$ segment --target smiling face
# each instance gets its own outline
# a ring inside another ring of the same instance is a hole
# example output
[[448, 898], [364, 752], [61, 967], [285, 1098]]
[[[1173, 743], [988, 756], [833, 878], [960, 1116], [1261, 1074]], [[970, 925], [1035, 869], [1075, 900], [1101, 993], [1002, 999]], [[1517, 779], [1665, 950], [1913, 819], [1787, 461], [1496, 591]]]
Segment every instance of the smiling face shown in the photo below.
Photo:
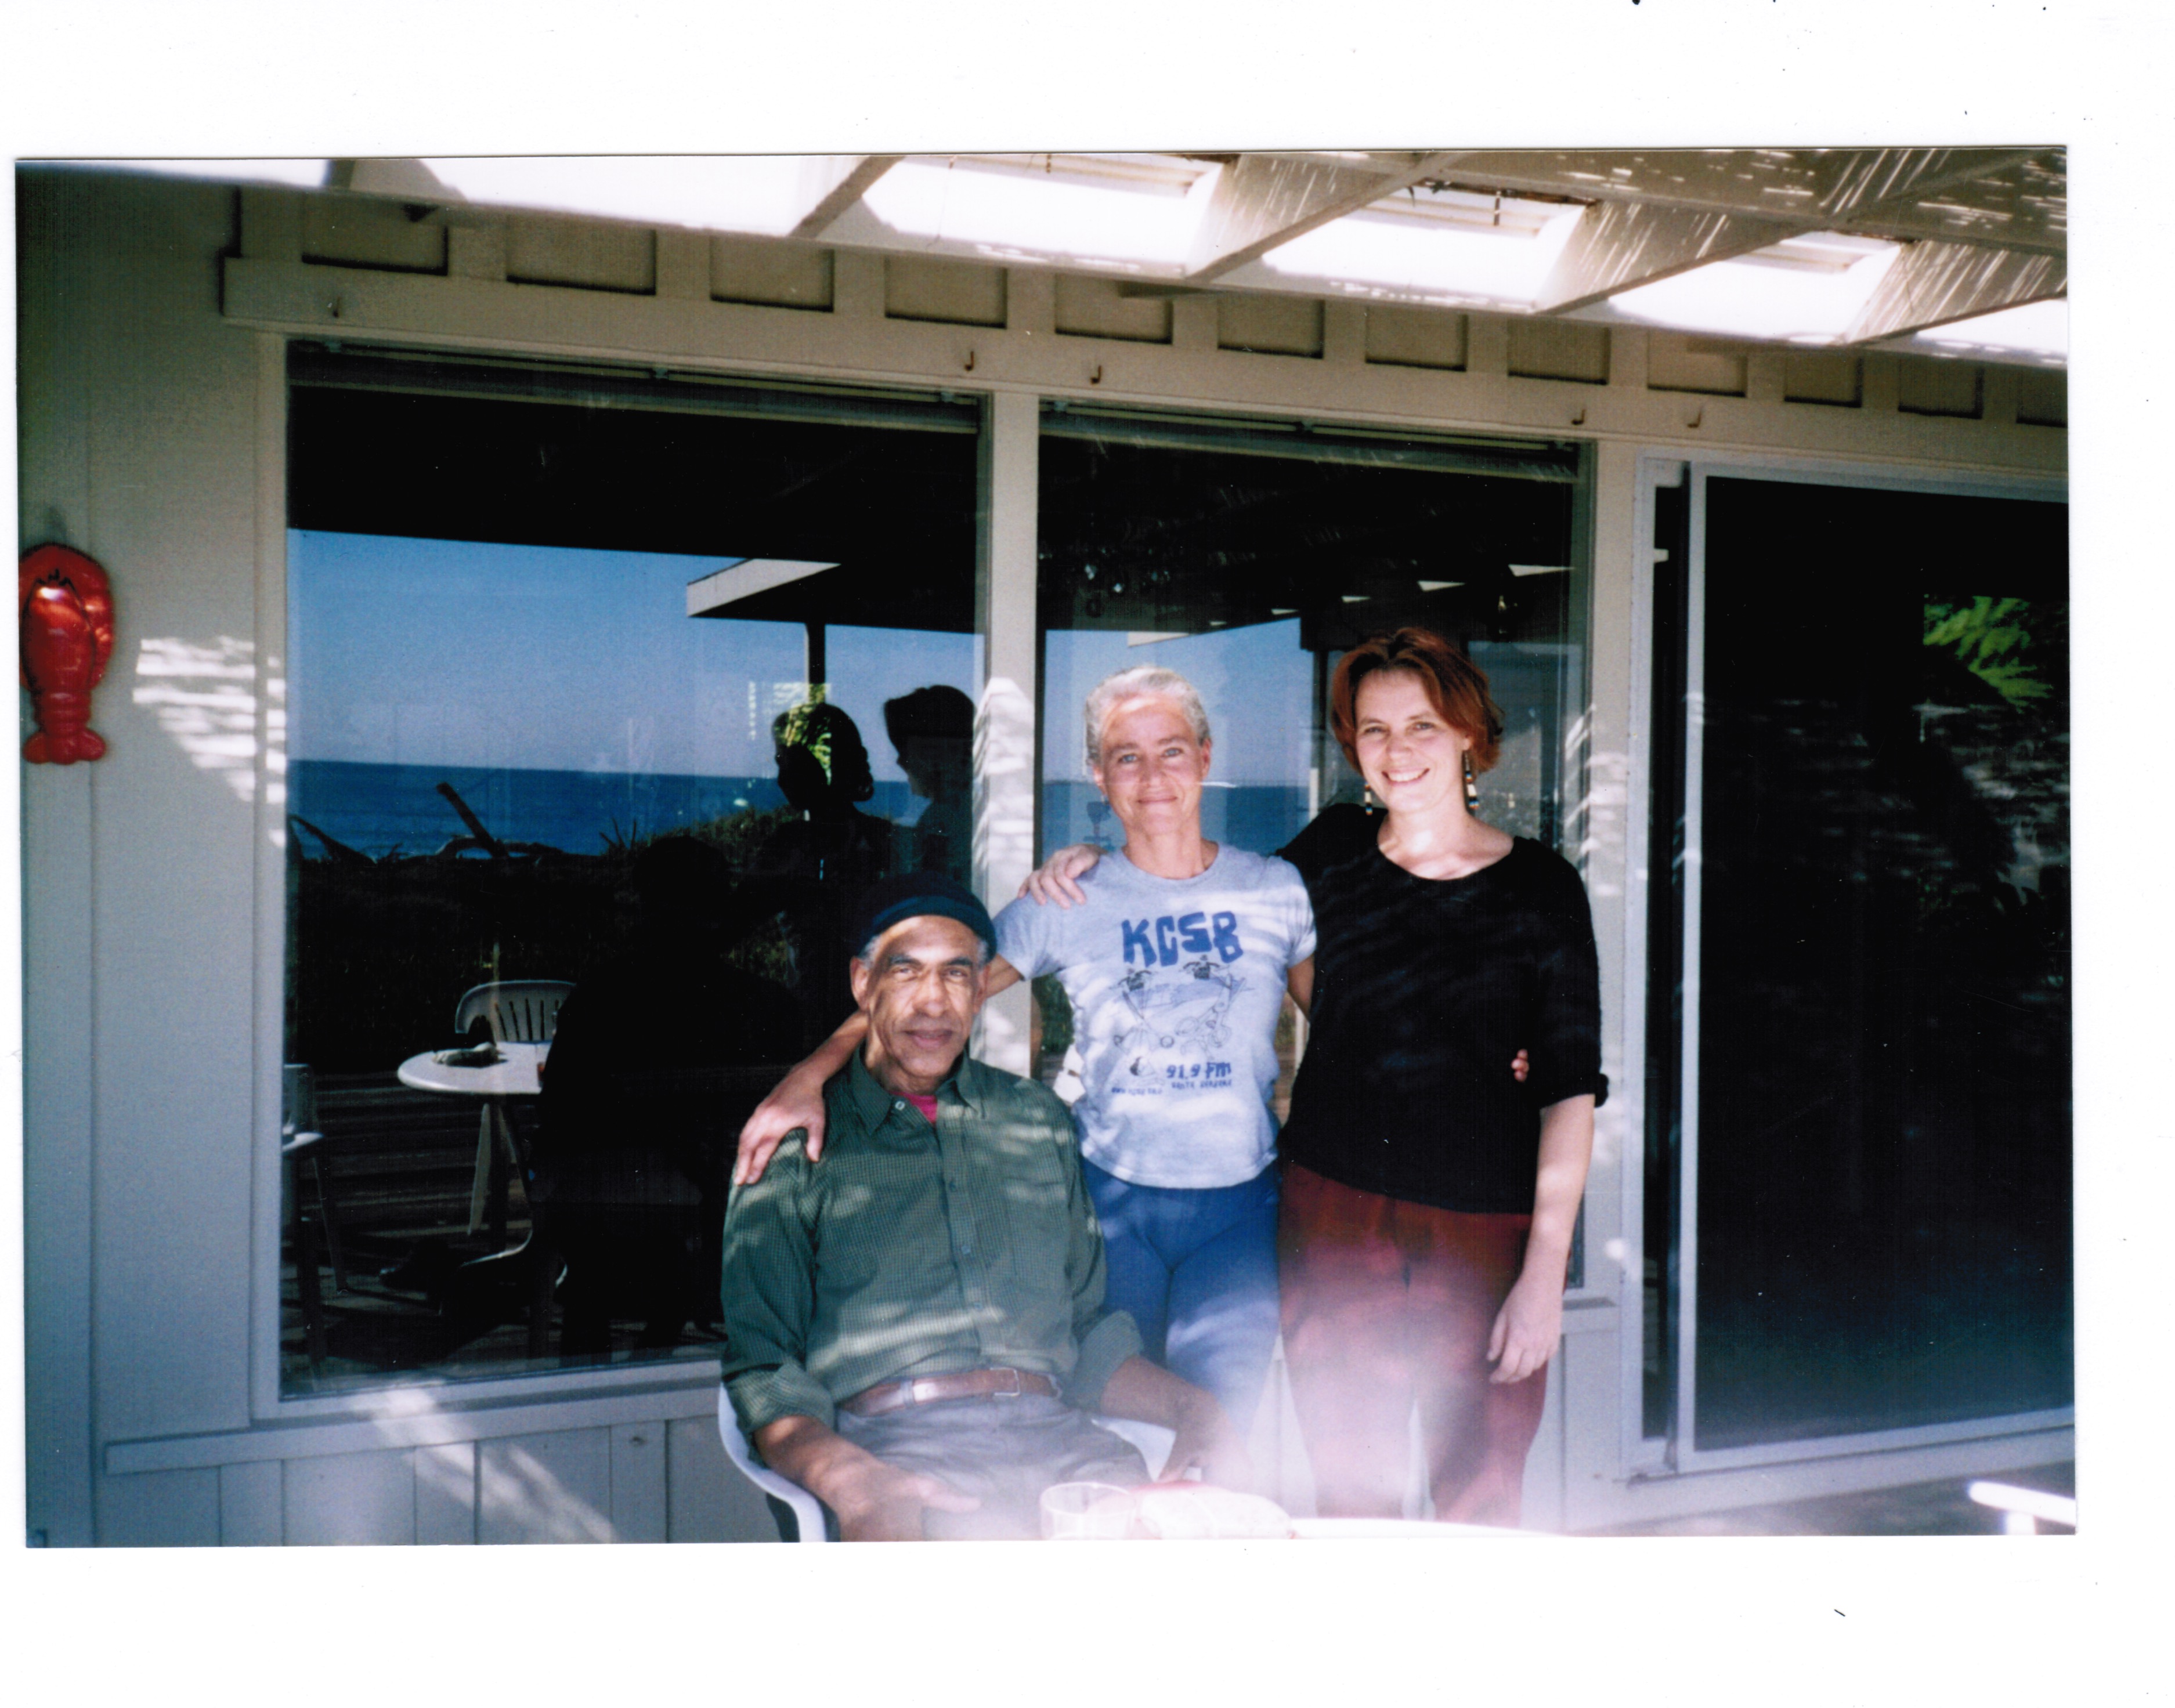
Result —
[[932, 1095], [961, 1056], [982, 999], [985, 972], [984, 946], [973, 928], [944, 915], [916, 915], [892, 926], [870, 946], [867, 957], [853, 960], [849, 973], [856, 1003], [869, 1014], [870, 1028], [864, 1060], [878, 1082], [894, 1093]]
[[1354, 746], [1365, 781], [1386, 806], [1399, 813], [1424, 813], [1452, 804], [1463, 811], [1463, 756], [1473, 745], [1472, 735], [1451, 724], [1436, 707], [1420, 676], [1404, 670], [1378, 670], [1363, 679], [1356, 694]]
[[1093, 768], [1093, 777], [1131, 836], [1148, 837], [1184, 832], [1199, 835], [1201, 789], [1209, 768], [1211, 745], [1197, 739], [1186, 716], [1174, 701], [1158, 696], [1120, 702], [1106, 717], [1099, 737], [1099, 761]]

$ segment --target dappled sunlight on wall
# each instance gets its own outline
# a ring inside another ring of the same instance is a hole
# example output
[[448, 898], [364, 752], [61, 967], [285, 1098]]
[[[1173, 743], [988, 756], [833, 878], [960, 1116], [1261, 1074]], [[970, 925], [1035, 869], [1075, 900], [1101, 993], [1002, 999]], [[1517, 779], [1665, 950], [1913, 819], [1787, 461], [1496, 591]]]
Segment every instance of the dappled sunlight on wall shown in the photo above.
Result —
[[[151, 708], [160, 729], [199, 769], [216, 774], [241, 802], [256, 800], [259, 740], [255, 648], [250, 641], [222, 635], [207, 643], [176, 637], [146, 637], [140, 642], [131, 698], [137, 706]], [[267, 767], [278, 805], [284, 798], [284, 680], [272, 686], [268, 735], [275, 762]]]
[[615, 1538], [610, 1519], [572, 1493], [551, 1469], [526, 1448], [508, 1443], [502, 1452], [484, 1456], [478, 1472], [480, 1520], [501, 1524], [517, 1522], [539, 1539], [557, 1542], [610, 1542]]

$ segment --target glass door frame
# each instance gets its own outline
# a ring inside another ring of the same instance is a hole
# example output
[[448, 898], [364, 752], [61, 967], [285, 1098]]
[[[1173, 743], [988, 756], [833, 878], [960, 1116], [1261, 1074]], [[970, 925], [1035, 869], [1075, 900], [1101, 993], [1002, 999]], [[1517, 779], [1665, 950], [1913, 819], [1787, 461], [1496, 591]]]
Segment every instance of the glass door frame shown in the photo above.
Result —
[[[1680, 1212], [1675, 1234], [1675, 1396], [1669, 1434], [1657, 1438], [1643, 1435], [1641, 1381], [1625, 1382], [1624, 1442], [1627, 1467], [1648, 1472], [1716, 1471], [2027, 1433], [2074, 1425], [2075, 1406], [1941, 1423], [1703, 1450], [1696, 1448], [1696, 1393], [1700, 936], [1707, 483], [1712, 476], [1955, 496], [2068, 502], [2067, 480], [1924, 470], [1716, 453], [1687, 458], [1657, 451], [1641, 456], [1637, 480], [1634, 599], [1631, 800], [1652, 800], [1652, 675], [1659, 647], [1669, 642], [1657, 608], [1655, 527], [1657, 489], [1688, 485], [1688, 576], [1683, 718], [1684, 884], [1680, 966], [1684, 1017], [1678, 1087], [1681, 1136], [1676, 1182]], [[1651, 883], [1668, 881], [1670, 829], [1649, 814], [1642, 853], [1630, 863], [1625, 910], [1639, 941], [1627, 971], [1627, 1058], [1644, 1059], [1650, 965], [1645, 925]], [[1626, 1294], [1635, 1301], [1624, 1329], [1626, 1375], [1637, 1375], [1646, 1309], [1642, 1288]], [[1633, 1204], [1625, 1227], [1643, 1246], [1643, 1205]], [[1641, 1124], [1639, 1154], [1657, 1137], [1643, 1131], [1642, 1099], [1630, 1117]]]

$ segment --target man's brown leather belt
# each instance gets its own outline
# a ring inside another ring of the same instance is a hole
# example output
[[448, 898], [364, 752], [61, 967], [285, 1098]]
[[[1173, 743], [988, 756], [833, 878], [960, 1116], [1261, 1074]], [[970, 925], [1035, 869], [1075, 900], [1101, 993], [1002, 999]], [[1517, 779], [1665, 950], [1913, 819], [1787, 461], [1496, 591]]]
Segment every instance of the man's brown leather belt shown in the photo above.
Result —
[[1054, 1382], [1045, 1375], [1004, 1368], [988, 1368], [876, 1385], [840, 1402], [841, 1408], [867, 1418], [914, 1406], [953, 1399], [1015, 1397], [1025, 1394], [1055, 1397], [1059, 1391]]

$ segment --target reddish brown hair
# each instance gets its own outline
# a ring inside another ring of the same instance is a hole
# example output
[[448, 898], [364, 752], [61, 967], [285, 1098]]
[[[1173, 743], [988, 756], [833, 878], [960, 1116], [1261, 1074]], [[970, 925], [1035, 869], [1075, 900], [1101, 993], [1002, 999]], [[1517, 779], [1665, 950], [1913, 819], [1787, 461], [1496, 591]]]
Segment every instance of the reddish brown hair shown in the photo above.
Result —
[[1343, 655], [1334, 673], [1330, 696], [1330, 719], [1336, 739], [1355, 770], [1360, 768], [1355, 748], [1357, 693], [1364, 679], [1380, 670], [1407, 671], [1419, 680], [1439, 714], [1472, 739], [1471, 762], [1475, 773], [1489, 770], [1497, 762], [1504, 718], [1489, 695], [1486, 676], [1460, 650], [1439, 634], [1422, 627], [1408, 626], [1371, 638]]

